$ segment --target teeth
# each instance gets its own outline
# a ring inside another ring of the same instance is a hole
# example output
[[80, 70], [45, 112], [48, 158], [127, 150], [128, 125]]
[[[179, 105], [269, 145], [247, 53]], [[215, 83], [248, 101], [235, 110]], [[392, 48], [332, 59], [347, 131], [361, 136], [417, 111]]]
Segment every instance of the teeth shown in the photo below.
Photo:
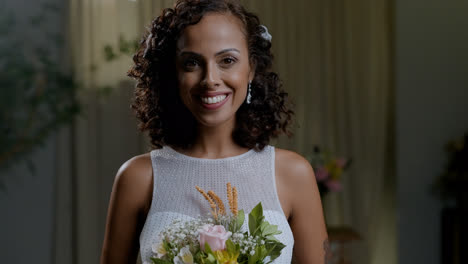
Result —
[[209, 97], [201, 97], [202, 102], [206, 104], [213, 104], [223, 101], [226, 97], [226, 95], [217, 95], [219, 96]]

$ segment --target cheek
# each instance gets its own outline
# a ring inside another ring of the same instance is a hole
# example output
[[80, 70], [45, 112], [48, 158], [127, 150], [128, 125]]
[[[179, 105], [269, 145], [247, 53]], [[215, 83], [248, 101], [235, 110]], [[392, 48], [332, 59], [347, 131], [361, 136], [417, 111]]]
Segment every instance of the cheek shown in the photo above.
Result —
[[184, 105], [188, 106], [189, 105], [191, 101], [190, 90], [190, 86], [187, 82], [187, 77], [183, 75], [178, 77], [178, 93], [180, 98]]
[[224, 78], [226, 81], [228, 80], [233, 83], [248, 83], [249, 73], [249, 67], [243, 63], [242, 64], [238, 64], [236, 65], [232, 68], [225, 71], [224, 72]]
[[191, 89], [192, 88], [199, 82], [199, 78], [196, 74], [190, 73], [183, 73], [178, 75], [178, 83], [179, 91], [181, 94], [182, 95], [189, 93]]
[[230, 73], [229, 73], [226, 79], [225, 79], [229, 86], [234, 87], [236, 91], [242, 91], [246, 89], [247, 89], [248, 79], [248, 77], [247, 72], [243, 71], [234, 71]]

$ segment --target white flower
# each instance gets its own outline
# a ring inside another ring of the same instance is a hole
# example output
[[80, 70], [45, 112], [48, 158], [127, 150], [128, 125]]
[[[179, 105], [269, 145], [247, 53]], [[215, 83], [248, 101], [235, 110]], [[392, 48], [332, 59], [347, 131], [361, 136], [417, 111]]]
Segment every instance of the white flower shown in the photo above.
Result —
[[160, 258], [167, 254], [167, 252], [162, 241], [159, 242], [152, 245], [152, 251], [157, 254], [157, 258]]
[[181, 249], [179, 253], [174, 259], [174, 263], [177, 264], [193, 264], [193, 257], [190, 251], [189, 246], [185, 246], [185, 247]]
[[262, 38], [271, 42], [272, 38], [271, 34], [269, 34], [267, 27], [263, 25], [260, 25], [260, 28], [261, 26], [264, 30], [265, 31], [261, 34]]

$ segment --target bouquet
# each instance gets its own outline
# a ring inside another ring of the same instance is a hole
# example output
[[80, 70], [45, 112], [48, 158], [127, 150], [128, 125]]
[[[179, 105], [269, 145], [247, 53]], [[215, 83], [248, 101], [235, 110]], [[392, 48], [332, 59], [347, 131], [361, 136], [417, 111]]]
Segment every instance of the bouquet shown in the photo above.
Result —
[[270, 263], [278, 257], [285, 246], [274, 237], [282, 232], [275, 225], [271, 225], [265, 220], [261, 203], [254, 207], [248, 216], [248, 231], [243, 227], [245, 216], [244, 211], [237, 208], [237, 189], [228, 182], [227, 187], [227, 196], [229, 204], [230, 214], [226, 210], [224, 204], [218, 195], [212, 191], [207, 192], [196, 185], [196, 188], [210, 204], [211, 215], [207, 217], [201, 217], [187, 221], [176, 220], [160, 233], [158, 242], [152, 246], [153, 256], [150, 261], [155, 264], [191, 264], [195, 263], [204, 264], [257, 264]]
[[315, 174], [320, 194], [322, 197], [329, 192], [338, 192], [342, 190], [341, 177], [342, 173], [351, 165], [351, 159], [333, 157], [329, 152], [325, 151], [321, 151], [319, 147], [315, 146], [314, 149], [314, 153], [312, 157], [308, 157], [308, 159], [314, 169]]

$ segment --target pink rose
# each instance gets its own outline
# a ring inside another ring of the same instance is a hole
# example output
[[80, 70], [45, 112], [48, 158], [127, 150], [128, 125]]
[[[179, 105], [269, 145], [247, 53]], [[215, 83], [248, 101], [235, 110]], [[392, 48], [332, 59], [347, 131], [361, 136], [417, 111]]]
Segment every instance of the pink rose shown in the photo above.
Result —
[[326, 180], [328, 178], [329, 174], [327, 170], [323, 167], [318, 167], [316, 170], [315, 174], [316, 178], [316, 180], [320, 182]]
[[227, 240], [231, 235], [233, 233], [229, 232], [226, 232], [225, 228], [223, 226], [219, 225], [215, 225], [215, 226], [208, 224], [207, 224], [202, 227], [203, 228], [198, 230], [199, 234], [199, 238], [200, 246], [202, 250], [205, 250], [205, 243], [208, 243], [212, 251], [224, 250], [225, 248], [225, 244]]
[[325, 182], [325, 184], [330, 191], [334, 192], [338, 192], [342, 190], [342, 186], [340, 182], [337, 180], [329, 180]]

